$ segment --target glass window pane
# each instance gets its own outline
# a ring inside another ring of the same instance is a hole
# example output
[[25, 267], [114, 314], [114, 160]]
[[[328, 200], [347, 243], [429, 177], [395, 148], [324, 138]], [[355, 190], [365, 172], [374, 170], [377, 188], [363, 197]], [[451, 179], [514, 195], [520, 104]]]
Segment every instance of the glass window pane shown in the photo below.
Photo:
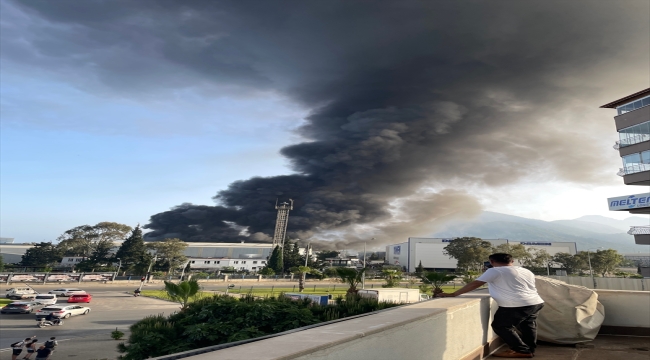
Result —
[[638, 164], [640, 161], [640, 154], [638, 153], [634, 153], [636, 154], [631, 154], [623, 157], [624, 163], [625, 165]]
[[647, 106], [650, 105], [650, 97], [642, 99], [642, 102], [643, 106]]
[[645, 151], [641, 153], [642, 161], [642, 163], [646, 164], [650, 164], [650, 151]]

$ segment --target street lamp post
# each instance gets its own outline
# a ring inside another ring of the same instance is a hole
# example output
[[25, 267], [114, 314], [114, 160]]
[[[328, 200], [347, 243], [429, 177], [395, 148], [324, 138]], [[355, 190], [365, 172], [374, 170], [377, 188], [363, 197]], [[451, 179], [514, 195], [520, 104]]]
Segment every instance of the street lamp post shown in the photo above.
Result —
[[588, 261], [591, 278], [592, 278], [593, 288], [596, 289], [596, 283], [590, 259], [590, 250], [597, 250], [603, 248], [601, 247], [597, 248], [587, 249], [588, 257]]
[[[366, 241], [364, 241], [364, 245], [363, 260], [363, 264], [362, 283], [362, 289], [365, 289], [365, 278], [366, 260]], [[375, 240], [375, 238], [371, 238], [371, 242], [373, 240]]]

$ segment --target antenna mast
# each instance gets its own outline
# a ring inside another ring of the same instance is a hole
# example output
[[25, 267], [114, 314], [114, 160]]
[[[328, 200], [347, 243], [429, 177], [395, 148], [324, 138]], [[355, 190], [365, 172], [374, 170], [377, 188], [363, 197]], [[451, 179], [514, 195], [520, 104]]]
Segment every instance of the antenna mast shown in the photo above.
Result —
[[275, 207], [278, 211], [275, 230], [273, 240], [273, 249], [277, 246], [283, 247], [286, 236], [287, 224], [288, 226], [289, 211], [293, 209], [293, 200], [289, 198], [289, 203], [285, 202], [278, 204], [277, 199]]

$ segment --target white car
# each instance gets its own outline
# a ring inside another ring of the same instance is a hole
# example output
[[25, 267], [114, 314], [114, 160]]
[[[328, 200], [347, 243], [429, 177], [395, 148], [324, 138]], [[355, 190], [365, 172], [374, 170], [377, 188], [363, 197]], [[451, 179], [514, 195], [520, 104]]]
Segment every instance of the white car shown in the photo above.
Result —
[[41, 309], [36, 312], [36, 318], [39, 319], [45, 317], [50, 314], [52, 314], [57, 317], [66, 319], [72, 316], [81, 315], [85, 315], [89, 313], [91, 309], [87, 307], [77, 305], [73, 305], [65, 306], [58, 305], [56, 306], [48, 306]]
[[31, 297], [36, 294], [36, 291], [31, 288], [26, 287], [24, 288], [11, 288], [6, 290], [6, 294], [5, 297], [11, 299], [15, 299], [17, 300]]
[[34, 299], [33, 301], [37, 303], [39, 303], [43, 305], [52, 305], [56, 304], [57, 300], [57, 296], [54, 294], [37, 294]]
[[83, 290], [76, 288], [63, 288], [59, 289], [56, 289], [48, 292], [48, 294], [53, 294], [62, 297], [68, 297], [75, 294], [85, 294], [87, 293]]

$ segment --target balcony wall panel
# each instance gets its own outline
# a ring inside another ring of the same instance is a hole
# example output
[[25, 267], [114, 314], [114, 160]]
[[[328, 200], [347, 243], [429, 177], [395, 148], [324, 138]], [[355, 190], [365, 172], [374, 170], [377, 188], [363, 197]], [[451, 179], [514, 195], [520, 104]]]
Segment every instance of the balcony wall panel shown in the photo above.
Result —
[[619, 152], [621, 157], [631, 154], [638, 153], [648, 150], [650, 150], [650, 141], [646, 141], [644, 142], [643, 142], [624, 147], [619, 148]]
[[615, 116], [615, 122], [617, 131], [635, 125], [645, 122], [650, 120], [650, 106], [647, 106], [621, 115]]

